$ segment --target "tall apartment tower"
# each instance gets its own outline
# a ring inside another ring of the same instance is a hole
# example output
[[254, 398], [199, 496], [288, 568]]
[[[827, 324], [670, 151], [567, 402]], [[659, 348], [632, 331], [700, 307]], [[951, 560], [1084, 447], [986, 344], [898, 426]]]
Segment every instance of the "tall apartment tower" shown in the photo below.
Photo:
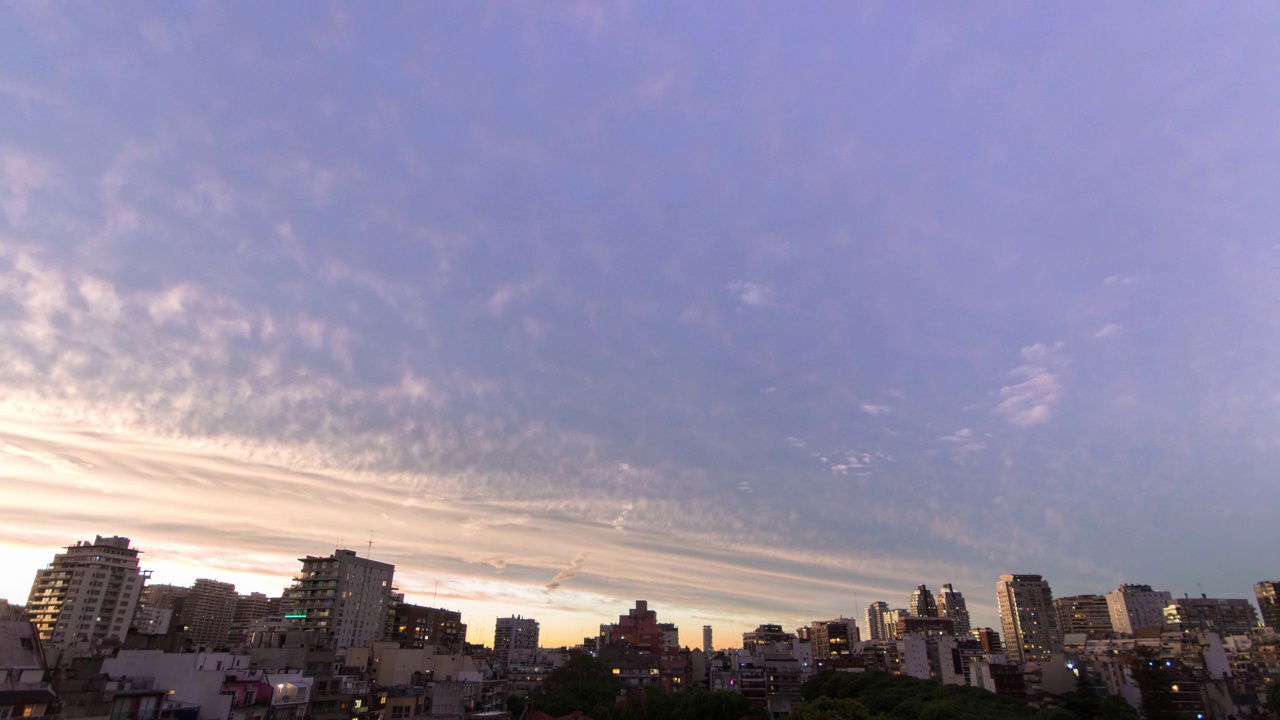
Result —
[[351, 549], [338, 549], [330, 557], [301, 557], [302, 568], [291, 587], [285, 590], [283, 601], [286, 630], [316, 631], [329, 640], [334, 648], [365, 647], [369, 642], [382, 639], [388, 621], [394, 571], [394, 565], [361, 558]]
[[1116, 590], [1105, 595], [1114, 632], [1131, 635], [1138, 629], [1163, 627], [1165, 623], [1163, 611], [1173, 598], [1168, 591], [1154, 591], [1150, 585], [1125, 584]]
[[497, 618], [495, 627], [494, 642], [494, 650], [500, 664], [503, 668], [507, 667], [510, 658], [513, 653], [536, 650], [539, 646], [540, 625], [535, 619], [518, 616], [513, 617]]
[[703, 651], [709, 656], [714, 652], [712, 640], [712, 625], [704, 625], [703, 630]]
[[971, 631], [971, 621], [963, 595], [954, 589], [950, 583], [945, 583], [937, 596], [937, 607], [939, 616], [953, 620], [954, 626], [954, 631], [957, 636], [968, 636]]
[[918, 586], [911, 596], [910, 601], [909, 608], [911, 616], [918, 617], [938, 617], [938, 609], [933, 594], [924, 584]]
[[1280, 629], [1280, 581], [1265, 581], [1255, 584], [1254, 589], [1263, 624], [1268, 627]]
[[881, 600], [870, 604], [866, 609], [865, 616], [869, 641], [878, 641], [887, 640], [891, 637], [886, 633], [886, 620], [890, 611], [889, 605]]
[[180, 617], [189, 639], [197, 646], [213, 650], [227, 645], [238, 599], [234, 584], [208, 579], [197, 579], [185, 599]]
[[1039, 575], [1006, 574], [1000, 576], [997, 586], [997, 593], [1005, 652], [1012, 661], [1022, 663], [1047, 660], [1052, 654], [1061, 650], [1051, 590], [1048, 583]]
[[129, 547], [129, 538], [97, 536], [93, 542], [80, 541], [57, 554], [47, 568], [37, 571], [27, 603], [30, 619], [36, 624], [42, 643], [51, 648], [65, 650], [84, 642], [86, 647], [105, 642], [123, 642], [149, 572], [139, 569], [138, 549]]
[[1082, 634], [1091, 639], [1099, 639], [1104, 638], [1113, 632], [1109, 605], [1105, 597], [1100, 595], [1078, 595], [1054, 599], [1053, 603], [1060, 637], [1072, 634]]

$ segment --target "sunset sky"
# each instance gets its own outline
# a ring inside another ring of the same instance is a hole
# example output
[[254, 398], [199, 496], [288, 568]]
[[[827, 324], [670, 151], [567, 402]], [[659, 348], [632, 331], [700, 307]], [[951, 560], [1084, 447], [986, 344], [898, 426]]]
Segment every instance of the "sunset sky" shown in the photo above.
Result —
[[545, 644], [575, 643], [642, 597], [693, 646], [710, 623], [721, 646], [763, 621], [795, 627], [885, 602], [904, 608], [915, 585], [951, 583], [967, 597], [976, 625], [995, 625], [995, 581], [1002, 572], [1042, 573], [1058, 595], [1106, 592], [1127, 581], [1212, 597], [1250, 597], [1253, 582], [1280, 577], [1280, 5], [1235, 3], [235, 3], [3, 3], [0, 7], [0, 572], [0, 596], [24, 603], [34, 574], [62, 546], [100, 534], [132, 537], [156, 583], [211, 577], [277, 595], [303, 558], [346, 546], [394, 564], [408, 600], [463, 611], [471, 640], [490, 641], [496, 615], [539, 618]]

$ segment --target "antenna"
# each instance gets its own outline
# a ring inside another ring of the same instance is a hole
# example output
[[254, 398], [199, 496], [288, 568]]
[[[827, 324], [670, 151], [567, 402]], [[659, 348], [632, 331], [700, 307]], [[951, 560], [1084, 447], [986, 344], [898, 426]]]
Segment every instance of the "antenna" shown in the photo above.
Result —
[[435, 582], [435, 587], [433, 593], [433, 604], [432, 602], [433, 607], [438, 607], [437, 603], [438, 593], [438, 587], [439, 583], [437, 579]]
[[374, 531], [371, 530], [370, 533], [368, 543], [368, 547], [366, 555], [366, 559], [371, 559], [371, 550], [374, 543], [373, 539], [374, 535]]

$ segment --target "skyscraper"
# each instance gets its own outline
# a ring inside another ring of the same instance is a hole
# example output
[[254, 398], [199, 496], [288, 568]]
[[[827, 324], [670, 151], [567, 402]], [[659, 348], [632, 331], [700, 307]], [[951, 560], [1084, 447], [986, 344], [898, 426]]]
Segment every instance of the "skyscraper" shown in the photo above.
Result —
[[909, 609], [912, 616], [919, 617], [938, 617], [938, 609], [933, 594], [925, 585], [921, 584], [917, 588], [913, 593], [910, 599]]
[[180, 616], [188, 637], [197, 646], [213, 650], [227, 645], [238, 598], [234, 584], [207, 579], [198, 579], [185, 598]]
[[122, 642], [127, 631], [148, 573], [139, 568], [138, 549], [129, 547], [129, 538], [97, 536], [93, 542], [81, 541], [57, 554], [47, 568], [38, 570], [29, 595], [27, 609], [40, 634], [42, 643], [51, 648], [65, 650], [83, 642], [86, 648], [104, 642]]
[[1000, 576], [997, 586], [997, 596], [1001, 618], [1003, 639], [1006, 652], [1011, 660], [1021, 663], [1047, 660], [1051, 654], [1060, 650], [1051, 589], [1040, 575], [1005, 574]]
[[1108, 603], [1105, 597], [1100, 595], [1078, 595], [1054, 599], [1053, 603], [1060, 639], [1070, 634], [1082, 634], [1091, 639], [1105, 638], [1113, 631]]
[[953, 619], [956, 636], [968, 636], [971, 631], [971, 622], [965, 600], [960, 592], [954, 590], [950, 583], [946, 583], [942, 587], [937, 597], [938, 616]]
[[703, 652], [709, 655], [714, 652], [712, 641], [712, 625], [704, 625], [703, 630]]
[[1254, 590], [1263, 624], [1268, 627], [1280, 629], [1280, 581], [1265, 581], [1255, 584]]
[[394, 565], [358, 557], [353, 550], [339, 548], [332, 556], [300, 558], [303, 566], [292, 587], [285, 590], [283, 601], [286, 629], [319, 632], [332, 643], [333, 648], [364, 647], [368, 642], [382, 639], [388, 620], [394, 570]]
[[886, 618], [890, 610], [888, 604], [882, 601], [878, 601], [870, 604], [866, 609], [865, 616], [868, 635], [868, 640], [877, 641], [891, 639], [885, 629]]

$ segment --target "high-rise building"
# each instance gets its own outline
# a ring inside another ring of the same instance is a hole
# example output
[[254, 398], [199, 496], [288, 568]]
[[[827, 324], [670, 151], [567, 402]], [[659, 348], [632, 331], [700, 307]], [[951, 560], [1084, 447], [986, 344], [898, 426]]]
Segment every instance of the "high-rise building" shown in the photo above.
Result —
[[208, 579], [197, 579], [185, 599], [180, 617], [188, 638], [197, 646], [213, 650], [227, 646], [238, 599], [234, 584]]
[[969, 636], [971, 629], [971, 621], [963, 595], [954, 589], [950, 583], [946, 583], [942, 587], [937, 597], [938, 616], [953, 619], [956, 636]]
[[601, 624], [598, 645], [603, 646], [625, 646], [641, 652], [659, 655], [662, 651], [665, 630], [657, 620], [656, 611], [649, 609], [646, 600], [637, 600], [634, 608], [625, 615], [620, 615], [616, 623]]
[[138, 549], [129, 547], [129, 538], [97, 536], [93, 542], [81, 541], [57, 554], [47, 568], [38, 570], [27, 603], [28, 616], [36, 625], [43, 643], [50, 648], [65, 650], [79, 643], [95, 644], [123, 642], [149, 572], [139, 569]]
[[911, 616], [918, 617], [938, 617], [938, 609], [933, 594], [925, 585], [921, 584], [917, 588], [912, 594], [910, 600], [909, 608]]
[[703, 650], [709, 657], [714, 651], [712, 640], [712, 625], [704, 625], [703, 630]]
[[463, 652], [466, 641], [467, 624], [461, 622], [461, 613], [444, 609], [422, 606], [400, 602], [394, 604], [392, 624], [387, 639], [400, 643], [401, 648], [422, 648], [433, 646], [440, 648], [447, 654], [459, 654]]
[[1247, 635], [1251, 629], [1258, 625], [1258, 618], [1253, 606], [1246, 599], [1213, 599], [1202, 596], [1201, 598], [1175, 598], [1163, 611], [1166, 624], [1215, 632], [1224, 637], [1231, 635]]
[[868, 637], [870, 641], [880, 641], [890, 639], [890, 635], [886, 632], [886, 623], [890, 610], [888, 604], [882, 601], [872, 602], [867, 608], [865, 614]]
[[859, 642], [859, 631], [855, 621], [851, 618], [842, 617], [838, 619], [812, 622], [807, 630], [813, 661], [818, 669], [825, 669], [831, 659], [852, 654], [853, 643]]
[[1272, 628], [1280, 629], [1280, 581], [1265, 581], [1255, 584], [1254, 589], [1263, 624]]
[[1078, 595], [1054, 599], [1053, 603], [1060, 637], [1072, 634], [1085, 634], [1091, 639], [1101, 639], [1113, 633], [1108, 601], [1101, 595]]
[[999, 654], [1004, 652], [999, 633], [995, 629], [987, 627], [979, 627], [971, 630], [971, 635], [977, 639], [982, 647], [984, 652], [988, 654]]
[[1118, 633], [1132, 635], [1136, 630], [1162, 627], [1165, 623], [1163, 611], [1173, 598], [1168, 591], [1154, 591], [1150, 585], [1124, 584], [1116, 590], [1106, 594], [1106, 598], [1113, 630]]
[[495, 627], [494, 642], [494, 650], [500, 666], [506, 668], [513, 653], [520, 653], [536, 650], [539, 646], [540, 625], [535, 619], [518, 616], [513, 617], [497, 618]]
[[388, 620], [395, 565], [358, 557], [354, 550], [338, 549], [330, 557], [301, 557], [302, 568], [293, 585], [284, 592], [285, 629], [317, 632], [335, 648], [363, 647], [383, 636]]
[[1002, 626], [1002, 634], [1006, 653], [1012, 661], [1022, 663], [1046, 660], [1054, 653], [1060, 650], [1052, 593], [1048, 583], [1039, 575], [1025, 574], [1006, 574], [1000, 576], [997, 586], [997, 596]]

